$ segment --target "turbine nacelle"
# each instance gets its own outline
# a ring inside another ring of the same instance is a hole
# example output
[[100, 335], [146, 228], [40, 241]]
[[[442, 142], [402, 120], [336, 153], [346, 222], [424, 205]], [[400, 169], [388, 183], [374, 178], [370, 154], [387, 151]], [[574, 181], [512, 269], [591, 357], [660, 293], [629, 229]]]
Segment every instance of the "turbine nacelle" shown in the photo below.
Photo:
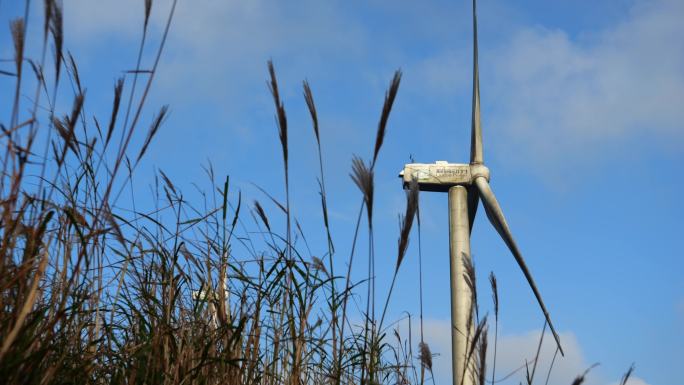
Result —
[[437, 161], [434, 163], [427, 164], [421, 163], [414, 163], [406, 164], [403, 169], [399, 174], [405, 188], [414, 180], [418, 183], [419, 189], [423, 191], [444, 192], [448, 192], [449, 188], [458, 185], [470, 185], [474, 184], [476, 178], [482, 177], [489, 181], [490, 172], [488, 168], [481, 164], [470, 164], [450, 163], [446, 161]]

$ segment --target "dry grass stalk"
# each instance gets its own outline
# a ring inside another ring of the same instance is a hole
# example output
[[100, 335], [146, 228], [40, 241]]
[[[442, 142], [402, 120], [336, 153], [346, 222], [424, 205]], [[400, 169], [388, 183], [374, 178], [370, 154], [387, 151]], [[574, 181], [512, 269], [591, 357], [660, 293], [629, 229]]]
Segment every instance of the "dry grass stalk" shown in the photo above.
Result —
[[572, 385], [580, 385], [585, 382], [586, 376], [594, 367], [598, 366], [598, 363], [597, 363], [595, 364], [594, 364], [588, 368], [580, 375], [579, 375], [573, 380]]
[[276, 109], [276, 117], [283, 158], [285, 194], [286, 196], [286, 227], [285, 248], [288, 259], [292, 260], [291, 224], [289, 188], [288, 133], [287, 118], [283, 102], [281, 100], [273, 62], [269, 59], [268, 64], [268, 69], [270, 77], [269, 89], [270, 89]]
[[43, 36], [43, 40], [47, 40], [49, 29], [51, 22], [52, 14], [54, 5], [52, 4], [55, 0], [44, 0], [44, 8], [43, 6], [44, 13]]
[[[407, 200], [405, 213], [401, 221], [400, 230], [400, 234], [398, 242], [398, 250], [397, 259], [392, 280], [380, 320], [379, 327], [378, 329], [381, 331], [386, 313], [396, 280], [400, 266], [405, 256], [409, 240], [409, 236], [415, 216], [418, 211], [419, 193], [418, 183], [416, 181], [412, 181], [409, 189], [406, 193], [406, 198]], [[422, 342], [422, 331], [421, 333], [421, 344]]]
[[21, 78], [24, 57], [25, 35], [25, 22], [22, 18], [13, 20], [10, 24], [10, 26], [14, 47], [14, 55], [16, 74], [17, 78]]
[[318, 117], [313, 96], [309, 83], [305, 80], [303, 83], [305, 101], [311, 117], [313, 125], [314, 132], [318, 146], [320, 147], [320, 139]]
[[49, 28], [53, 38], [54, 50], [54, 57], [55, 65], [54, 69], [55, 75], [55, 89], [57, 88], [60, 78], [63, 56], [64, 33], [63, 32], [63, 14], [62, 5], [58, 1], [51, 0], [46, 2], [44, 6], [52, 8], [50, 10], [45, 12], [50, 14], [49, 23]]
[[433, 366], [432, 358], [432, 354], [428, 344], [424, 342], [419, 342], [419, 359], [423, 368], [427, 369], [428, 371], [432, 372], [432, 364]]
[[[374, 275], [374, 262], [372, 220], [372, 207], [367, 206], [368, 201], [372, 203], [372, 194], [368, 194], [364, 193], [364, 198], [357, 217], [346, 276], [345, 291], [343, 292], [342, 305], [342, 319], [340, 337], [340, 352], [337, 367], [341, 369], [342, 352], [344, 349], [344, 335], [347, 306], [351, 282], [351, 271], [358, 233], [364, 205], [366, 204], [369, 221], [369, 275], [368, 282]], [[401, 76], [401, 72], [397, 71], [386, 95], [377, 134], [373, 160], [370, 166], [367, 170], [371, 172], [370, 181], [372, 182], [372, 174], [385, 134], [386, 125], [393, 102], [397, 92]], [[365, 351], [366, 352], [368, 324], [370, 319], [366, 316], [365, 320], [363, 350], [362, 348], [361, 379], [365, 381], [366, 359]], [[374, 278], [373, 281], [369, 286], [369, 292], [367, 296], [367, 304], [366, 315], [370, 314], [368, 309], [372, 301], [373, 315], [375, 299], [374, 290], [370, 290], [372, 284], [374, 288]], [[355, 163], [366, 168], [362, 161], [359, 158]], [[339, 385], [341, 380], [341, 375], [337, 375], [336, 384]], [[361, 178], [357, 179], [361, 182]]]
[[407, 192], [407, 198], [406, 213], [401, 217], [400, 235], [398, 243], [398, 252], [395, 270], [398, 270], [405, 256], [409, 241], [409, 235], [418, 209], [419, 193], [418, 183], [414, 180], [410, 184], [409, 190]]
[[485, 329], [479, 339], [477, 346], [477, 351], [476, 368], [475, 373], [477, 373], [477, 383], [480, 385], [486, 385], [486, 359], [488, 344], [487, 331], [488, 333], [488, 328], [486, 325]]
[[355, 156], [352, 160], [352, 172], [350, 175], [353, 181], [362, 192], [365, 205], [367, 209], [367, 214], [369, 226], [372, 227], [373, 202], [374, 198], [374, 173], [371, 167], [367, 167], [361, 158]]
[[465, 362], [470, 363], [470, 365], [464, 365], [463, 372], [461, 378], [463, 382], [467, 375], [474, 376], [473, 380], [476, 381], [479, 376], [483, 374], [478, 372], [478, 365], [484, 366], [484, 363], [479, 363], [472, 359], [479, 346], [482, 344], [481, 340], [487, 338], [488, 325], [487, 324], [487, 317], [484, 317], [478, 324], [472, 336], [469, 336], [469, 342], [465, 354]]
[[548, 323], [545, 321], [540, 337], [537, 348], [533, 363], [532, 372], [530, 373], [528, 369], [526, 375], [526, 379], [529, 385], [532, 383], [534, 378], [539, 360], [544, 337]]
[[166, 105], [161, 108], [159, 112], [155, 117], [148, 131], [146, 138], [140, 151], [136, 159], [136, 163], [138, 163], [145, 153], [149, 145], [152, 141], [162, 124], [167, 116], [169, 107]]
[[475, 268], [471, 256], [465, 253], [462, 254], [462, 259], [464, 267], [464, 271], [463, 276], [471, 295], [470, 311], [470, 315], [471, 315], [468, 319], [467, 329], [469, 334], [472, 327], [472, 321], [475, 320], [475, 321], [479, 320], [479, 310], [477, 300], [477, 292], [476, 277]]
[[[329, 277], [334, 278], [334, 272], [333, 255], [335, 251], [331, 233], [328, 213], [327, 194], [325, 186], [325, 179], [323, 163], [323, 154], [321, 146], [318, 116], [315, 105], [313, 93], [308, 82], [306, 79], [303, 83], [305, 101], [311, 118], [317, 145], [317, 151], [319, 163], [319, 174], [318, 178], [319, 192], [321, 199], [321, 208], [327, 239]], [[339, 378], [338, 357], [338, 306], [336, 285], [334, 279], [330, 279], [330, 299], [329, 303], [332, 345], [333, 376]]]
[[634, 372], [635, 366], [636, 365], [632, 364], [627, 371], [623, 376], [620, 382], [620, 385], [626, 385], [626, 384], [628, 381], [633, 372]]
[[288, 131], [286, 114], [283, 103], [281, 100], [273, 62], [269, 60], [268, 63], [268, 68], [270, 79], [269, 88], [273, 97], [276, 109], [276, 119], [278, 127], [278, 131], [281, 144], [284, 162], [287, 166], [288, 160]]
[[492, 296], [494, 308], [495, 316], [498, 317], [499, 307], [498, 286], [496, 277], [493, 272], [490, 272], [489, 279], [492, 292]]
[[373, 156], [373, 160], [371, 164], [371, 169], [375, 165], [379, 152], [384, 140], [387, 124], [392, 107], [400, 85], [402, 73], [400, 70], [397, 70], [394, 75], [388, 90], [385, 95], [385, 98], [379, 123], [376, 138]]
[[489, 279], [492, 292], [492, 296], [494, 308], [495, 320], [494, 348], [492, 362], [492, 378], [491, 382], [494, 383], [495, 376], [496, 370], [497, 348], [498, 340], [498, 327], [499, 307], [498, 286], [496, 277], [494, 273], [490, 271]]
[[323, 272], [326, 276], [330, 276], [325, 266], [325, 265], [321, 259], [313, 255], [312, 260], [312, 268], [317, 271]]
[[[272, 63], [268, 64], [285, 167], [287, 204], [276, 204], [289, 216], [286, 236], [270, 225], [264, 208], [256, 201], [254, 210], [271, 234], [271, 241], [252, 236], [261, 223], [247, 227], [240, 218], [241, 193], [228, 197], [228, 179], [217, 189], [211, 169], [208, 173], [212, 184], [198, 208], [183, 199], [183, 190], [161, 171], [155, 176], [156, 208], [120, 210], [114, 185], [130, 188], [137, 161], [145, 155], [169, 110], [163, 106], [146, 133], [135, 139], [144, 142], [138, 153], [128, 149], [157, 68], [175, 6], [171, 10], [152, 69], [142, 69], [139, 53], [134, 78], [143, 73], [149, 78], [139, 99], [129, 99], [125, 120], [119, 119], [125, 80], [116, 80], [109, 124], [101, 131], [96, 119], [97, 136], [84, 116], [84, 92], [74, 57], [64, 58], [62, 3], [45, 0], [44, 46], [55, 51], [55, 68], [44, 70], [43, 60], [33, 61], [24, 55], [25, 28], [16, 23], [12, 28], [17, 64], [30, 62], [41, 93], [59, 94], [60, 71], [76, 89], [73, 105], [64, 112], [51, 103], [44, 113], [36, 102], [32, 110], [11, 116], [1, 139], [7, 148], [0, 189], [0, 313], [0, 374], [4, 384], [40, 384], [100, 381], [118, 383], [266, 385], [316, 383], [382, 383], [394, 378], [400, 383], [419, 383], [417, 369], [433, 371], [432, 353], [421, 337], [417, 359], [413, 355], [409, 329], [408, 346], [396, 331], [396, 347], [385, 341], [382, 326], [396, 276], [408, 250], [410, 230], [418, 213], [418, 192], [414, 185], [407, 194], [407, 209], [401, 221], [394, 277], [379, 324], [374, 310], [365, 312], [367, 326], [352, 324], [345, 307], [356, 286], [350, 279], [352, 262], [350, 257], [345, 291], [337, 292], [332, 267], [333, 246], [329, 228], [323, 170], [319, 119], [309, 84], [304, 82], [304, 97], [311, 117], [318, 146], [322, 208], [328, 243], [328, 264], [290, 241], [288, 172], [287, 121]], [[370, 226], [373, 206], [373, 172], [402, 74], [398, 70], [387, 90], [370, 165], [355, 157], [351, 177], [363, 193]], [[477, 325], [468, 354], [477, 356], [479, 382], [483, 381], [487, 328], [485, 319]], [[144, 44], [153, 2], [146, 0], [141, 50]], [[38, 168], [44, 181], [37, 187], [24, 177]], [[370, 235], [369, 274], [375, 275], [372, 231]], [[115, 177], [122, 162], [128, 173], [123, 182]], [[286, 238], [287, 253], [272, 240]], [[53, 127], [58, 140], [35, 136], [51, 132]], [[47, 143], [42, 160], [35, 143]], [[491, 281], [498, 314], [498, 296], [494, 277]], [[374, 289], [367, 297], [366, 310], [375, 298]], [[345, 323], [351, 332], [344, 335]], [[296, 222], [305, 244], [304, 233]]]
[[144, 5], [144, 28], [146, 29], [148, 25], [149, 19], [151, 13], [153, 1], [151, 0], [145, 0]]
[[119, 78], [116, 83], [114, 87], [114, 100], [112, 106], [112, 111], [106, 135], [105, 144], [105, 149], [110, 141], [116, 125], [116, 122], [120, 106], [122, 93], [124, 84], [124, 78]]

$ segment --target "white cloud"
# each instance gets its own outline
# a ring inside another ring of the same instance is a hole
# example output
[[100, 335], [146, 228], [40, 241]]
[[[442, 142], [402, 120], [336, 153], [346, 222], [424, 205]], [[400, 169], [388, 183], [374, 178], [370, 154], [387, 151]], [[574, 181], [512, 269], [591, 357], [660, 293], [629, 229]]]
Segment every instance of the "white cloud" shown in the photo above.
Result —
[[[649, 384], [642, 379], [638, 377], [636, 377], [630, 376], [629, 380], [628, 380], [626, 385], [647, 385]], [[609, 385], [620, 385], [620, 382], [614, 382]]]
[[[515, 374], [501, 384], [517, 384], [525, 379], [525, 369], [519, 370], [525, 364], [525, 360], [532, 362], [538, 346], [540, 331], [533, 331], [522, 335], [514, 335], [500, 336], [497, 344], [496, 375], [497, 380], [501, 379], [511, 372], [518, 370]], [[557, 357], [551, 375], [549, 383], [557, 384], [570, 383], [577, 375], [582, 373], [589, 365], [584, 359], [580, 347], [573, 333], [560, 333], [566, 357]], [[438, 376], [445, 379], [450, 378], [450, 333], [447, 322], [443, 322], [439, 330], [433, 330], [428, 333], [428, 342], [432, 336], [434, 341], [442, 341], [442, 345], [446, 342], [446, 346], [438, 345], [442, 355], [436, 360], [436, 366], [439, 370]], [[535, 377], [539, 379], [545, 379], [548, 372], [555, 348], [555, 344], [550, 335], [546, 334], [544, 339]], [[493, 356], [493, 339], [490, 335], [489, 356], [488, 360], [490, 369]], [[595, 373], [589, 372], [586, 384], [599, 384], [595, 380]], [[428, 328], [433, 328], [436, 324], [428, 323]]]
[[[273, 103], [267, 89], [267, 60], [274, 60], [283, 97], [292, 126], [310, 127], [301, 92], [301, 82], [306, 76], [311, 82], [328, 138], [352, 143], [359, 137], [351, 134], [348, 126], [357, 131], [357, 122], [339, 109], [328, 112], [325, 107], [329, 95], [338, 96], [340, 85], [367, 83], [371, 75], [349, 70], [349, 62], [360, 63], [369, 51], [366, 31], [341, 3], [303, 0], [295, 4], [265, 0], [235, 1], [211, 0], [179, 1], [163, 56], [147, 105], [170, 104], [174, 115], [156, 142], [181, 156], [184, 164], [198, 164], [208, 156], [221, 162], [238, 151], [226, 151], [227, 143], [242, 150], [273, 139]], [[71, 0], [65, 3], [67, 42], [78, 62], [95, 62], [116, 52], [116, 60], [125, 61], [114, 70], [133, 68], [142, 30], [143, 2], [138, 0]], [[143, 68], [149, 67], [170, 8], [171, 0], [154, 0], [151, 25]], [[187, 130], [190, 125], [197, 134], [189, 139], [196, 151], [186, 152], [176, 138]], [[376, 87], [383, 90], [391, 72], [387, 71]], [[161, 163], [166, 160], [152, 150], [148, 158]], [[338, 159], [348, 163], [349, 155], [344, 151]], [[336, 156], [339, 151], [335, 148], [328, 151], [328, 158]], [[300, 138], [292, 136], [291, 145]], [[211, 141], [201, 140], [206, 137], [216, 138]]]
[[470, 69], [472, 65], [471, 58], [464, 55], [462, 51], [452, 50], [448, 50], [435, 55], [419, 60], [416, 64], [408, 69], [414, 77], [412, 80], [421, 91], [425, 90], [429, 90], [429, 95], [438, 98], [443, 98], [447, 95], [450, 96], [456, 90], [468, 90], [472, 85], [472, 76]]
[[[525, 27], [503, 33], [503, 42], [482, 46], [484, 117], [486, 141], [501, 157], [522, 163], [535, 162], [539, 170], [553, 177], [578, 164], [596, 161], [600, 150], [642, 136], [649, 142], [679, 150], [684, 147], [684, 111], [679, 102], [684, 99], [684, 45], [679, 41], [684, 34], [684, 2], [676, 0], [639, 0], [622, 21], [603, 30], [572, 35], [563, 30], [538, 27]], [[406, 86], [414, 85], [440, 100], [451, 90], [469, 88], [470, 48], [447, 38], [449, 19], [435, 8], [425, 12], [413, 10], [414, 17], [400, 19], [421, 24], [410, 31], [440, 31], [439, 36], [425, 35], [437, 43], [431, 55], [418, 56], [407, 51], [413, 42], [411, 34], [384, 35], [338, 2], [303, 1], [296, 5], [264, 0], [241, 2], [203, 0], [179, 2], [168, 48], [156, 87], [174, 106], [202, 99], [220, 102], [219, 113], [233, 117], [243, 108], [266, 105], [268, 96], [264, 89], [265, 61], [273, 56], [282, 77], [291, 74], [299, 80], [305, 74], [313, 79], [345, 76], [329, 72], [348, 63], [364, 68], [388, 61], [407, 69]], [[71, 0], [64, 4], [68, 39], [91, 47], [109, 37], [134, 42], [139, 33], [143, 12], [142, 2], [135, 0], [103, 1]], [[152, 24], [158, 33], [168, 12], [170, 0], [155, 0]], [[494, 6], [488, 19], [500, 24], [503, 19]], [[362, 74], [353, 81], [366, 82], [375, 80]], [[234, 122], [247, 128], [246, 122]]]
[[[496, 366], [496, 379], [501, 380], [508, 374], [522, 368], [503, 381], [497, 383], [503, 385], [525, 383], [525, 360], [532, 363], [538, 347], [541, 330], [536, 330], [525, 333], [513, 335], [500, 335], [498, 339]], [[436, 383], [451, 383], [451, 365], [450, 322], [445, 320], [425, 319], [424, 324], [424, 338], [433, 353], [433, 367]], [[560, 336], [565, 356], [557, 356], [549, 378], [549, 384], [571, 384], [574, 379], [586, 371], [593, 363], [586, 358], [576, 337], [572, 332], [562, 332]], [[544, 383], [555, 351], [555, 342], [551, 335], [547, 332], [544, 337], [535, 376], [535, 383]], [[584, 385], [600, 385], [613, 384], [616, 376], [620, 377], [623, 373], [607, 375], [599, 366], [590, 370], [586, 376]], [[488, 352], [488, 379], [491, 379], [491, 364], [493, 360], [493, 332], [490, 332]], [[414, 321], [412, 328], [412, 341], [419, 341], [419, 334], [418, 323]], [[634, 385], [647, 385], [643, 379], [633, 376], [627, 384]], [[405, 332], [408, 328], [406, 320], [400, 324], [400, 329]]]
[[684, 149], [684, 110], [680, 107], [684, 96], [684, 47], [681, 43], [684, 27], [680, 20], [684, 14], [684, 3], [676, 0], [661, 0], [649, 2], [639, 2], [624, 21], [608, 29], [581, 37], [571, 37], [565, 31], [541, 28], [524, 28], [514, 34], [510, 41], [490, 56], [495, 65], [496, 85], [488, 91], [496, 95], [496, 105], [501, 107], [492, 117], [490, 126], [504, 130], [505, 140], [499, 141], [507, 159], [517, 159], [522, 162], [537, 161], [545, 172], [556, 171], [561, 163], [570, 164], [593, 161], [600, 150], [637, 137], [645, 137], [647, 142], [672, 146], [679, 150]]
[[[93, 45], [108, 37], [116, 37], [120, 39], [130, 39], [136, 37], [141, 32], [144, 13], [144, 6], [142, 1], [129, 0], [111, 1], [69, 0], [64, 2], [64, 25], [67, 42]], [[159, 14], [157, 7], [154, 7], [154, 15]], [[41, 1], [38, 6], [43, 6]]]
[[[242, 89], [233, 82], [240, 81], [246, 74], [251, 82], [252, 75], [258, 75], [258, 85], [264, 85], [265, 61], [271, 57], [284, 57], [300, 65], [307, 65], [307, 70], [296, 72], [310, 74], [316, 66], [320, 72], [327, 70], [317, 59], [324, 55], [353, 56], [365, 49], [364, 34], [360, 32], [358, 24], [348, 19], [336, 4], [317, 1], [303, 1], [294, 7], [289, 4], [264, 0], [233, 2], [218, 0], [179, 1], [175, 12], [166, 54], [160, 77], [173, 84], [175, 88], [188, 89], [188, 99], [198, 96], [191, 91], [201, 89], [203, 96], [207, 97], [206, 92], [220, 88]], [[106, 1], [72, 0], [65, 5], [66, 24], [71, 33], [70, 40], [88, 47], [101, 43], [104, 38], [114, 38], [124, 42], [136, 42], [142, 30], [143, 8], [141, 1], [133, 0]], [[161, 32], [168, 16], [172, 0], [155, 0], [151, 20], [153, 31], [152, 38]]]

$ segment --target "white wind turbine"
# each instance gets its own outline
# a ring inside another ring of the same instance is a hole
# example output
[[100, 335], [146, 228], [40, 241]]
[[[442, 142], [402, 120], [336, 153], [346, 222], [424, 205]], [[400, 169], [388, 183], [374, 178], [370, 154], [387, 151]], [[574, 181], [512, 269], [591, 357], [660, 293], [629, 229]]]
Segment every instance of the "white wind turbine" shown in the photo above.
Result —
[[470, 259], [470, 234], [480, 197], [489, 220], [510, 250], [528, 282], [552, 332], [561, 354], [563, 354], [559, 339], [540, 294], [514, 239], [498, 202], [489, 184], [490, 176], [489, 169], [484, 165], [480, 108], [476, 2], [473, 0], [473, 48], [473, 90], [470, 164], [449, 163], [445, 161], [438, 161], [433, 164], [422, 164], [416, 163], [406, 164], [400, 175], [403, 180], [405, 189], [412, 181], [416, 181], [421, 191], [448, 192], [449, 212], [450, 270], [451, 294], [452, 373], [454, 385], [470, 385], [472, 381], [472, 362], [467, 362], [466, 351], [473, 334], [467, 329], [471, 323], [471, 292], [465, 278], [465, 262]]

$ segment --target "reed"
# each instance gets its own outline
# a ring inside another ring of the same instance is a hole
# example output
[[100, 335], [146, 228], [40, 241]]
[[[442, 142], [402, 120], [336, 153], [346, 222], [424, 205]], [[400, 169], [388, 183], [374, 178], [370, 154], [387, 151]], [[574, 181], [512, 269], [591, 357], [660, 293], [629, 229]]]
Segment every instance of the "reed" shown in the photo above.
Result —
[[[150, 38], [149, 20], [156, 9], [152, 0], [144, 0], [140, 43], [131, 50], [133, 66], [113, 83], [111, 108], [106, 116], [86, 119], [89, 99], [75, 59], [66, 48], [62, 2], [44, 0], [42, 28], [38, 29], [39, 58], [26, 57], [28, 4], [24, 16], [10, 22], [13, 58], [0, 74], [14, 79], [12, 109], [2, 123], [0, 143], [5, 149], [0, 186], [0, 377], [5, 384], [258, 384], [262, 385], [424, 383], [428, 373], [434, 384], [432, 351], [423, 337], [422, 268], [418, 187], [414, 182], [407, 191], [405, 212], [401, 218], [393, 276], [380, 316], [376, 318], [375, 243], [373, 234], [374, 172], [403, 74], [396, 70], [385, 93], [370, 161], [354, 157], [350, 176], [362, 195], [345, 274], [335, 275], [336, 255], [324, 175], [324, 122], [317, 112], [311, 84], [303, 82], [303, 95], [311, 120], [318, 158], [321, 223], [316, 227], [325, 234], [326, 245], [308, 245], [305, 231], [290, 207], [288, 120], [274, 64], [267, 62], [268, 86], [272, 96], [283, 161], [285, 203], [262, 189], [268, 200], [243, 205], [242, 193], [231, 187], [230, 178], [217, 178], [211, 166], [205, 167], [208, 185], [197, 202], [188, 201], [181, 187], [159, 169], [152, 187], [154, 208], [135, 207], [134, 172], [171, 116], [169, 106], [160, 106], [145, 131], [140, 128], [148, 110], [147, 97], [155, 79], [174, 16], [175, 0], [159, 38]], [[415, 221], [418, 226], [418, 256], [420, 260], [420, 341], [413, 344], [410, 313], [408, 336], [401, 336], [395, 322], [384, 323], [400, 268], [413, 253], [409, 247]], [[474, 362], [475, 384], [485, 384], [489, 323], [478, 315], [475, 267], [470, 264], [467, 272], [473, 295], [475, 328], [467, 352]], [[368, 229], [367, 277], [358, 283], [351, 275], [360, 226], [365, 211]], [[495, 312], [493, 379], [495, 375], [499, 299], [495, 276], [490, 276]], [[154, 40], [159, 43], [149, 63], [141, 53]], [[120, 207], [119, 197], [130, 190], [132, 207]], [[361, 321], [347, 307], [357, 299]], [[35, 96], [27, 106], [20, 96], [32, 92]], [[626, 384], [634, 368], [629, 368], [620, 385]], [[286, 227], [280, 230], [278, 215], [284, 216]], [[64, 111], [57, 100], [71, 101]], [[30, 75], [37, 85], [28, 91]], [[50, 63], [46, 52], [55, 53]]]

